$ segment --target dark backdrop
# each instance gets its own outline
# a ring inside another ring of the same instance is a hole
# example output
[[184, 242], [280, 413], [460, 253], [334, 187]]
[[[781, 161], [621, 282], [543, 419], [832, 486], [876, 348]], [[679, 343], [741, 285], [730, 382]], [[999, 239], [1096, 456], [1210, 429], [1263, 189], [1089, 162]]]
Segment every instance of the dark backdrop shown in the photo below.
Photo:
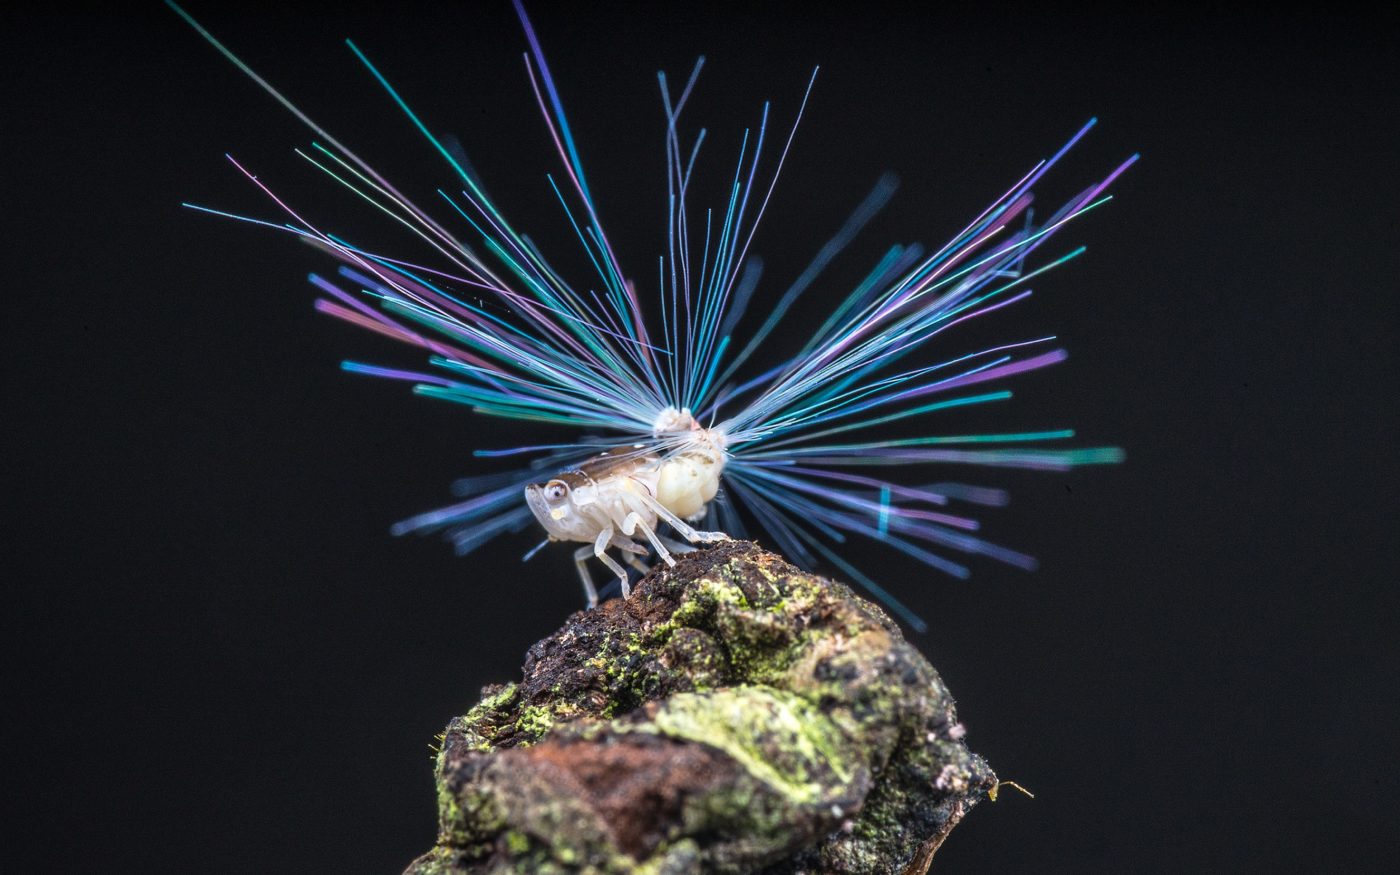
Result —
[[[1395, 866], [1395, 565], [1397, 46], [1395, 20], [1118, 14], [1071, 16], [919, 5], [558, 7], [540, 2], [534, 12], [612, 236], [643, 282], [663, 239], [662, 122], [654, 71], [683, 76], [699, 52], [710, 58], [688, 121], [709, 126], [713, 182], [766, 97], [785, 126], [813, 64], [824, 69], [756, 249], [769, 261], [767, 292], [799, 269], [883, 170], [901, 174], [902, 191], [794, 315], [792, 343], [891, 241], [940, 242], [1092, 115], [1102, 124], [1046, 185], [1050, 199], [1066, 197], [1134, 150], [1145, 157], [1114, 189], [1119, 198], [1060, 238], [1090, 254], [1036, 285], [1037, 297], [997, 318], [997, 336], [1062, 335], [1072, 360], [1021, 381], [999, 427], [1077, 427], [1085, 442], [1125, 446], [1127, 464], [1063, 475], [983, 476], [1015, 488], [1013, 506], [987, 515], [990, 535], [1041, 557], [1035, 575], [980, 562], [970, 583], [939, 578], [863, 545], [850, 552], [931, 621], [920, 643], [957, 695], [971, 746], [1036, 794], [979, 808], [939, 854], [946, 872], [1384, 869]], [[565, 549], [517, 564], [532, 538], [500, 540], [463, 562], [436, 540], [391, 540], [388, 523], [442, 501], [451, 478], [492, 468], [469, 451], [539, 437], [539, 431], [411, 397], [403, 387], [340, 374], [341, 357], [415, 364], [416, 354], [314, 314], [303, 274], [327, 265], [305, 246], [179, 208], [182, 199], [267, 216], [273, 211], [221, 157], [228, 150], [323, 221], [403, 242], [321, 181], [290, 152], [312, 137], [162, 6], [118, 13], [62, 9], [28, 16], [4, 35], [5, 317], [6, 553], [4, 632], [9, 871], [395, 871], [434, 839], [429, 742], [486, 682], [515, 678], [524, 650], [580, 603]], [[542, 177], [557, 168], [522, 71], [523, 39], [507, 3], [253, 8], [199, 3], [191, 11], [323, 124], [426, 202], [450, 177], [338, 40], [354, 36], [437, 131], [459, 135], [495, 197], [552, 252], [574, 253]]]

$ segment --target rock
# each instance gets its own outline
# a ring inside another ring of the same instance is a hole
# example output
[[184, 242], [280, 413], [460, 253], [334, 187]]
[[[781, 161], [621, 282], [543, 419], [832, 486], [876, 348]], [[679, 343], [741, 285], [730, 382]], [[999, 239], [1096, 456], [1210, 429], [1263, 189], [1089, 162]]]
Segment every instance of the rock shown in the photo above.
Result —
[[965, 748], [950, 694], [935, 671], [884, 613], [841, 584], [802, 572], [753, 544], [736, 540], [681, 556], [674, 568], [657, 567], [624, 599], [572, 615], [565, 626], [529, 649], [520, 682], [486, 688], [478, 705], [448, 725], [436, 764], [440, 821], [437, 847], [408, 866], [409, 875], [465, 875], [469, 873], [787, 873], [867, 873], [921, 875], [944, 837], [973, 804], [996, 791], [997, 779], [984, 761]]

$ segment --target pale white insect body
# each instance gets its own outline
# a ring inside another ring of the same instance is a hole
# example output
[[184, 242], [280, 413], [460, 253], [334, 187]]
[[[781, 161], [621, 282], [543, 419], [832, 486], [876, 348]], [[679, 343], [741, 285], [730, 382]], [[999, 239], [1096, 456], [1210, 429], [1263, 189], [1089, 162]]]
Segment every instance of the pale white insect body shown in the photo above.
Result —
[[673, 553], [686, 551], [690, 547], [660, 536], [656, 528], [664, 520], [691, 543], [705, 543], [729, 539], [725, 533], [696, 530], [691, 523], [702, 520], [718, 491], [726, 457], [723, 431], [702, 428], [688, 409], [666, 408], [657, 418], [652, 436], [668, 451], [658, 454], [658, 445], [640, 443], [608, 450], [544, 483], [529, 484], [525, 489], [526, 503], [552, 540], [586, 543], [574, 555], [590, 608], [597, 605], [597, 592], [585, 562], [591, 553], [618, 575], [624, 597], [630, 593], [629, 573], [607, 553], [609, 547], [619, 548], [630, 565], [643, 571], [647, 570], [639, 558], [650, 551], [636, 539], [643, 538], [664, 562], [674, 566]]

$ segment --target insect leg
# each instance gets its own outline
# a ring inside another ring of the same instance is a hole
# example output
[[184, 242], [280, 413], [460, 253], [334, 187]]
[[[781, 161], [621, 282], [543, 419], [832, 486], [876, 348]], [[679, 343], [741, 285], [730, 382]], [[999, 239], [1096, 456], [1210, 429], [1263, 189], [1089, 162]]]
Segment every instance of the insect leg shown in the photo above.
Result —
[[621, 583], [622, 596], [625, 600], [630, 594], [630, 585], [626, 570], [618, 562], [607, 555], [606, 550], [614, 535], [613, 526], [606, 526], [595, 541], [592, 550], [593, 554], [617, 575]]
[[623, 554], [623, 561], [643, 574], [650, 572], [650, 567], [643, 560], [649, 551], [629, 538], [621, 535], [615, 535], [610, 545], [617, 547]]
[[637, 570], [643, 575], [647, 574], [651, 568], [639, 557], [629, 552], [624, 552], [624, 562]]
[[630, 539], [630, 538], [619, 535], [614, 537], [611, 545], [616, 547], [625, 552], [640, 557], [647, 555], [648, 550]]
[[588, 609], [596, 608], [598, 601], [597, 592], [586, 564], [587, 558], [593, 551], [593, 547], [585, 546], [575, 551], [574, 558], [586, 595]]
[[633, 511], [627, 515], [622, 524], [623, 533], [630, 536], [635, 531], [639, 529], [656, 550], [658, 557], [670, 566], [675, 566], [675, 561], [665, 544], [661, 541], [656, 533], [644, 520], [640, 513]]
[[686, 553], [695, 551], [697, 548], [693, 545], [668, 538], [658, 533], [657, 537], [673, 554], [678, 553]]
[[722, 532], [700, 532], [677, 515], [666, 508], [657, 500], [649, 496], [641, 496], [641, 500], [660, 517], [668, 522], [684, 537], [692, 543], [710, 543], [731, 540], [730, 536]]

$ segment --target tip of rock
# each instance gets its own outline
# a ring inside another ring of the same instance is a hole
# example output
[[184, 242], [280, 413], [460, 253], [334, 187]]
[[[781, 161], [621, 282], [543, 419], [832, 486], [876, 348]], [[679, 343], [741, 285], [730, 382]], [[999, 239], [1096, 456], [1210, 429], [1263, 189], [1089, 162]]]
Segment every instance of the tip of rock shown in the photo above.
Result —
[[520, 681], [486, 688], [478, 705], [449, 724], [436, 765], [440, 819], [438, 845], [408, 868], [413, 875], [484, 873], [840, 873], [923, 874], [938, 846], [966, 811], [996, 786], [996, 776], [963, 742], [951, 696], [933, 668], [882, 611], [842, 584], [801, 571], [750, 542], [730, 541], [682, 555], [673, 568], [655, 568], [630, 595], [572, 615], [561, 629], [530, 647]]

